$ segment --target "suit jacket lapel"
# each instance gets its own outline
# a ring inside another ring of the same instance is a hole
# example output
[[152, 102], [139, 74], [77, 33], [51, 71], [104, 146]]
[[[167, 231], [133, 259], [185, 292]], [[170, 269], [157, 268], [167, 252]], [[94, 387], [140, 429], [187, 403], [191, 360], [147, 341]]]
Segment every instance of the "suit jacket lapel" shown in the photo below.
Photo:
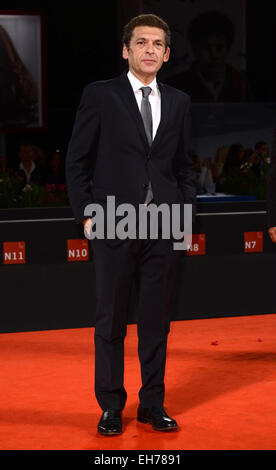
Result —
[[[140, 111], [138, 107], [137, 102], [130, 83], [127, 77], [127, 72], [124, 72], [119, 78], [119, 86], [117, 90], [121, 98], [126, 106], [128, 111], [133, 119], [136, 126], [147, 151], [149, 151], [149, 146], [147, 138], [144, 127], [144, 125]], [[168, 118], [170, 99], [166, 90], [163, 84], [158, 81], [159, 88], [161, 97], [161, 117], [159, 125], [154, 139], [152, 145], [153, 148], [159, 143], [165, 128]]]
[[130, 83], [127, 76], [125, 71], [119, 78], [119, 86], [117, 90], [121, 98], [126, 106], [129, 113], [134, 121], [135, 125], [137, 128], [143, 142], [147, 150], [149, 150], [149, 146], [147, 138], [144, 127], [144, 125], [140, 111], [138, 107], [137, 102]]
[[151, 147], [155, 147], [160, 141], [164, 132], [165, 132], [165, 128], [168, 121], [168, 117], [170, 106], [169, 108], [170, 101], [170, 97], [169, 97], [164, 85], [158, 81], [157, 81], [161, 97], [161, 117], [159, 125], [154, 139]]

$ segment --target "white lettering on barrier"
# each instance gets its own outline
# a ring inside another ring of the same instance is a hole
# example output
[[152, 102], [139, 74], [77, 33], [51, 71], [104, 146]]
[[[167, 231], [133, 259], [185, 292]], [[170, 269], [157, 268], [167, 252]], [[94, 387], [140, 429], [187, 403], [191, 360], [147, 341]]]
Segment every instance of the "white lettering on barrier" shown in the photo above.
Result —
[[68, 250], [68, 254], [69, 258], [82, 258], [86, 257], [88, 253], [87, 250], [88, 249], [83, 248], [82, 250], [78, 249], [70, 249]]
[[245, 244], [245, 248], [248, 249], [254, 249], [256, 245], [256, 241], [246, 241]]
[[9, 261], [13, 260], [14, 261], [23, 260], [23, 253], [21, 252], [5, 252], [4, 255], [4, 259], [5, 261]]

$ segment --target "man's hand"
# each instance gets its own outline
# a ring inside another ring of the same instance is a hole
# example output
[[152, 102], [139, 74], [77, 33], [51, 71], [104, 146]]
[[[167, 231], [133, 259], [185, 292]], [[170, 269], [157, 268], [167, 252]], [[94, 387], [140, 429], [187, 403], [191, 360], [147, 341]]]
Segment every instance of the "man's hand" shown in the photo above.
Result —
[[85, 234], [88, 234], [86, 235], [90, 236], [92, 224], [92, 222], [91, 218], [88, 218], [82, 221], [83, 225]]
[[270, 227], [268, 230], [270, 237], [272, 241], [272, 242], [276, 243], [276, 227]]
[[192, 234], [187, 234], [186, 237], [186, 247], [187, 251], [191, 249], [192, 245]]

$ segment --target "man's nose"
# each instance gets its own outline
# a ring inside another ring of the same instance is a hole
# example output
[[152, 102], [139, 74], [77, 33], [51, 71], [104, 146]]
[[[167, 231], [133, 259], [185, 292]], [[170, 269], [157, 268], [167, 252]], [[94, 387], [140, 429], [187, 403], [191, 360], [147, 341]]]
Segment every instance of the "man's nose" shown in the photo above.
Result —
[[146, 52], [149, 53], [153, 53], [154, 51], [153, 43], [149, 42], [148, 42], [146, 46]]

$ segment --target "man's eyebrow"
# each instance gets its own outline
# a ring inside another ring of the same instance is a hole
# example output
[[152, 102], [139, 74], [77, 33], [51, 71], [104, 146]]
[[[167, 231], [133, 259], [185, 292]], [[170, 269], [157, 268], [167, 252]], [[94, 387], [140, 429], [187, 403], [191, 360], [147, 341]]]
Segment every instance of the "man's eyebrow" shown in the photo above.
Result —
[[[150, 39], [149, 38], [139, 37], [135, 39], [137, 40], [136, 41], [142, 40], [146, 41]], [[164, 40], [160, 38], [157, 38], [152, 41], [156, 42], [160, 42], [165, 43], [165, 42]]]

